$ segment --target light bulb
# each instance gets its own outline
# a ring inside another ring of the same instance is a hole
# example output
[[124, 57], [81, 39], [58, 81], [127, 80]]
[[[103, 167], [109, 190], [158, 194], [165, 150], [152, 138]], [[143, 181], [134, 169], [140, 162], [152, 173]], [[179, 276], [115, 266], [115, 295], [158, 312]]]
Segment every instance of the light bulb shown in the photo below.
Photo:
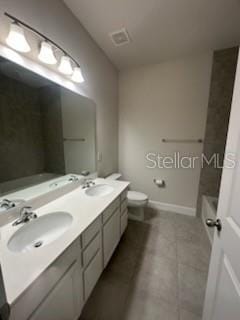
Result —
[[13, 22], [10, 26], [10, 30], [8, 36], [6, 40], [6, 42], [9, 46], [17, 51], [22, 52], [29, 52], [31, 49], [25, 37], [23, 28], [19, 25], [17, 23]]
[[73, 71], [70, 58], [67, 56], [63, 56], [62, 55], [61, 60], [58, 70], [59, 69], [60, 72], [66, 75], [70, 75], [74, 72]]
[[53, 49], [51, 45], [51, 44], [46, 41], [42, 41], [41, 46], [41, 48], [38, 56], [39, 60], [47, 64], [51, 64], [52, 65], [57, 63], [57, 60], [54, 54]]
[[81, 69], [80, 67], [75, 67], [73, 73], [72, 78], [71, 78], [74, 82], [79, 83], [80, 83], [84, 82], [84, 78], [82, 74]]

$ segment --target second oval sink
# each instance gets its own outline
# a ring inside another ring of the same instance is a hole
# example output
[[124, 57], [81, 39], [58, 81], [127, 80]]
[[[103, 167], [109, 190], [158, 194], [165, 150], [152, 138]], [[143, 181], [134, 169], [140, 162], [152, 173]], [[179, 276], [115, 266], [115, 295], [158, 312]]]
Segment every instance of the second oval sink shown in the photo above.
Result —
[[105, 196], [111, 193], [114, 189], [112, 186], [105, 184], [100, 184], [93, 186], [87, 189], [85, 192], [88, 196], [96, 197], [100, 197]]
[[13, 234], [8, 243], [8, 247], [11, 251], [16, 252], [24, 252], [44, 246], [50, 243], [55, 240], [59, 237], [71, 226], [73, 218], [69, 213], [63, 212], [54, 212], [42, 216], [33, 221], [29, 222], [24, 225]]

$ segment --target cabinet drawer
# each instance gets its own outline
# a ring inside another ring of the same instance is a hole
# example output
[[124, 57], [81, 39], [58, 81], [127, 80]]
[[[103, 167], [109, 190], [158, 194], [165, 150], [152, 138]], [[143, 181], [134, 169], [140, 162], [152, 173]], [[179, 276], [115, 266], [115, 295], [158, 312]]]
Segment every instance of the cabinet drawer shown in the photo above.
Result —
[[95, 256], [94, 258], [86, 269], [83, 274], [84, 284], [84, 297], [85, 301], [87, 300], [91, 293], [101, 274], [102, 270], [102, 255], [100, 249]]
[[128, 190], [126, 188], [121, 194], [120, 196], [121, 202], [125, 200], [127, 198], [127, 194]]
[[89, 244], [83, 252], [83, 266], [86, 267], [89, 263], [92, 258], [96, 255], [97, 251], [101, 249], [101, 236], [100, 231], [95, 237]]
[[83, 232], [82, 237], [82, 242], [83, 248], [86, 247], [86, 246], [94, 237], [100, 230], [101, 226], [101, 218], [99, 217]]
[[125, 200], [121, 202], [121, 214], [125, 213], [125, 212], [127, 208], [127, 203], [128, 205], [127, 200], [126, 198]]
[[117, 199], [112, 202], [104, 212], [103, 215], [103, 223], [104, 223], [110, 218], [113, 213], [120, 205], [120, 198], [118, 197]]
[[122, 236], [127, 227], [128, 223], [128, 212], [126, 209], [124, 213], [121, 217], [121, 236]]
[[115, 211], [115, 212], [103, 227], [103, 238], [104, 262], [104, 266], [105, 268], [112, 255], [120, 239], [120, 211], [119, 209]]

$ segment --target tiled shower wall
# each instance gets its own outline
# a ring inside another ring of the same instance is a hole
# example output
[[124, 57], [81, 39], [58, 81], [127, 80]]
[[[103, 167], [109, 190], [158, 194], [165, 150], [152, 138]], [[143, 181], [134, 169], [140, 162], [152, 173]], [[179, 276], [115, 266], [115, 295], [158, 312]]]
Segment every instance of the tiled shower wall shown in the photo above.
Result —
[[1, 158], [0, 165], [0, 183], [21, 178], [48, 172], [48, 173], [61, 174], [65, 174], [65, 167], [63, 145], [62, 122], [60, 91], [57, 86], [47, 86], [43, 88], [32, 87], [28, 84], [0, 74], [0, 154]]
[[[223, 162], [224, 153], [227, 135], [229, 118], [231, 107], [232, 98], [235, 76], [238, 52], [238, 47], [216, 51], [214, 53], [211, 80], [207, 119], [204, 142], [203, 153], [209, 160], [213, 154], [219, 154], [220, 166], [221, 166]], [[213, 161], [209, 166], [205, 164], [201, 170], [197, 208], [198, 216], [201, 210], [202, 196], [203, 195], [218, 197], [220, 184], [221, 180], [222, 170], [221, 168], [215, 168]]]
[[0, 182], [11, 180], [44, 172], [44, 142], [42, 134], [42, 124], [41, 107], [39, 103], [39, 94], [37, 88], [33, 88], [25, 84], [8, 77], [0, 73], [0, 153], [1, 157], [0, 166]]
[[54, 85], [50, 85], [39, 89], [42, 115], [43, 135], [44, 142], [45, 160], [45, 172], [52, 173], [61, 174], [65, 174], [65, 161], [64, 156], [63, 133], [62, 117], [61, 96], [61, 90], [58, 86]]

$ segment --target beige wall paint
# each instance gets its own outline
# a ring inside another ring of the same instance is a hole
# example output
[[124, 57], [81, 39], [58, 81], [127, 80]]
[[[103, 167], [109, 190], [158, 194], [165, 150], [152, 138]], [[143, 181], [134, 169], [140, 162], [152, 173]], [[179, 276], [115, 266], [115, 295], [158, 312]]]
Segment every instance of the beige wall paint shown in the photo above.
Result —
[[[212, 58], [212, 53], [207, 53], [182, 59], [120, 72], [119, 88], [119, 170], [123, 173], [124, 177], [132, 182], [132, 188], [147, 193], [151, 200], [194, 208], [196, 207], [200, 170], [199, 166], [194, 169], [149, 169], [145, 167], [150, 164], [145, 157], [148, 152], [160, 153], [168, 155], [180, 150], [182, 155], [190, 154], [195, 155], [200, 155], [202, 151], [202, 144], [170, 144], [162, 143], [161, 138], [203, 138], [205, 127], [209, 93]], [[166, 180], [166, 188], [160, 190], [153, 182], [154, 177]]]
[[[9, 20], [3, 17], [4, 10], [31, 25], [63, 47], [78, 60], [81, 64], [86, 81], [84, 86], [89, 96], [96, 102], [97, 108], [97, 141], [98, 149], [102, 154], [102, 161], [98, 163], [98, 171], [102, 176], [117, 170], [118, 160], [118, 72], [102, 51], [95, 43], [76, 18], [62, 2], [58, 0], [20, 0], [0, 0], [0, 42], [4, 43], [8, 30], [9, 24]], [[37, 49], [33, 45], [33, 56]], [[29, 38], [31, 42], [31, 34]]]

